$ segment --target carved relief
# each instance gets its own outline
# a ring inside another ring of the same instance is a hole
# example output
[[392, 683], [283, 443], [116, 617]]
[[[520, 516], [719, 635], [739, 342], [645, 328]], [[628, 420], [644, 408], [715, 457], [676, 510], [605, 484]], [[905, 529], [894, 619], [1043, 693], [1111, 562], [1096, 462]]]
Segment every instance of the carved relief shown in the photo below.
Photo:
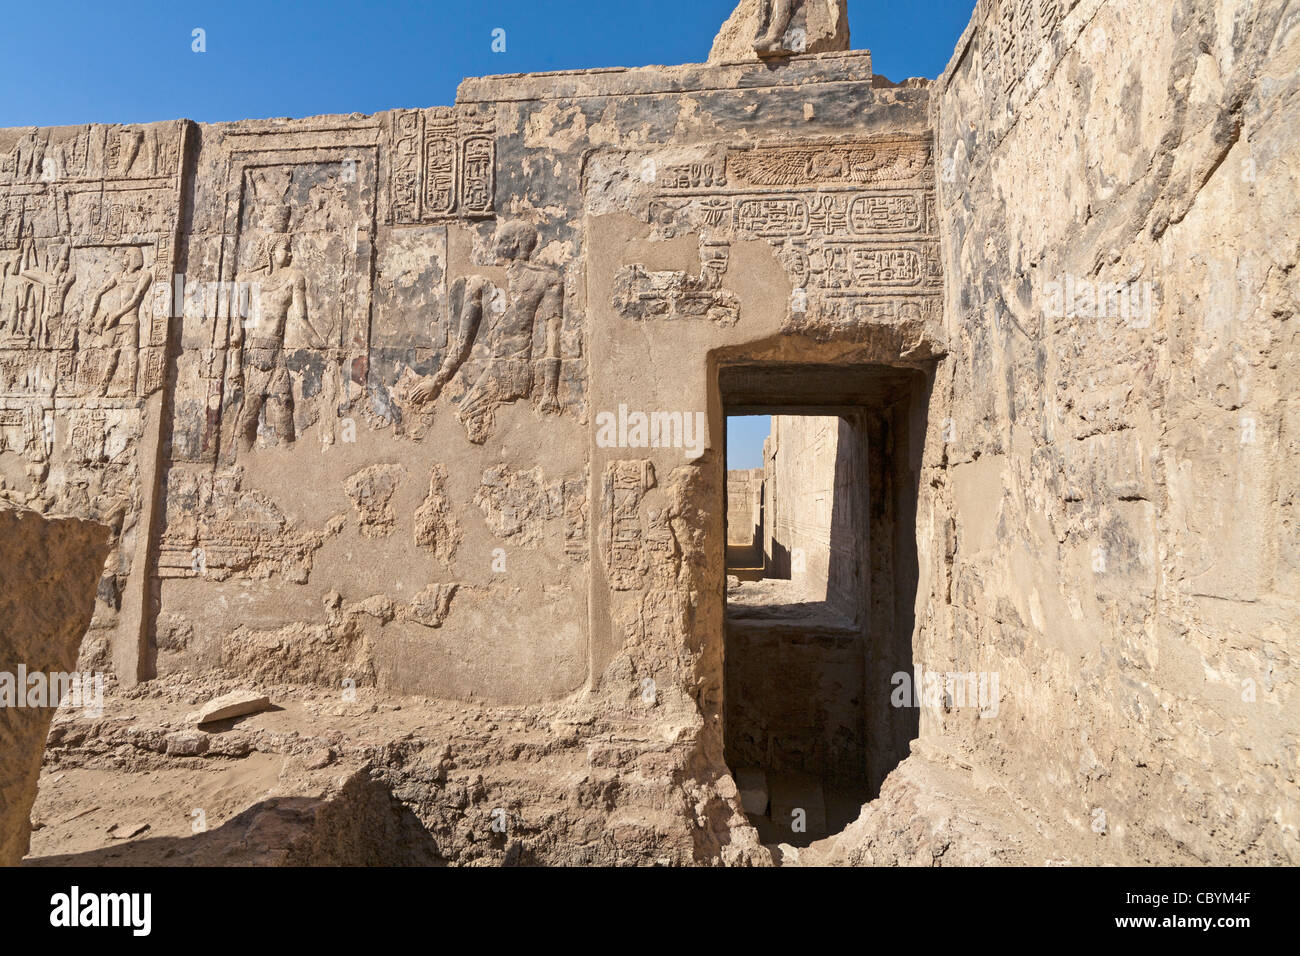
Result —
[[537, 230], [529, 224], [513, 222], [501, 225], [496, 235], [496, 256], [506, 266], [507, 290], [498, 290], [482, 276], [465, 277], [454, 283], [448, 297], [449, 323], [455, 336], [438, 371], [409, 390], [409, 401], [418, 406], [435, 401], [445, 390], [449, 392], [471, 443], [482, 444], [494, 430], [496, 407], [532, 397], [539, 412], [558, 411], [565, 290], [563, 277], [556, 269], [533, 260], [538, 240]]
[[390, 112], [388, 127], [389, 180], [388, 185], [389, 221], [395, 224], [427, 222], [456, 218], [487, 218], [495, 213], [495, 132], [491, 115], [468, 107], [438, 107], [421, 111], [399, 110]]
[[61, 396], [128, 398], [147, 395], [161, 387], [169, 311], [175, 202], [175, 188], [133, 188], [129, 182], [55, 181], [22, 188], [32, 190], [6, 199], [0, 188], [4, 235], [0, 245], [0, 348], [31, 350], [32, 357], [51, 351], [57, 356], [52, 383]]
[[869, 141], [843, 144], [818, 144], [787, 146], [767, 146], [728, 150], [726, 169], [730, 187], [734, 189], [777, 187], [821, 187], [883, 186], [893, 183], [908, 183], [919, 179], [930, 165], [931, 143], [925, 136], [890, 135]]
[[44, 263], [39, 257], [33, 240], [29, 239], [13, 254], [0, 254], [0, 346], [25, 348], [51, 348], [51, 329], [61, 329], [69, 291], [77, 279], [71, 268], [71, 244], [51, 243], [46, 246]]
[[144, 267], [143, 255], [139, 247], [126, 247], [121, 270], [95, 292], [88, 307], [89, 323], [94, 341], [107, 357], [100, 378], [98, 395], [108, 395], [120, 366], [125, 368], [119, 393], [134, 394], [140, 337], [141, 307], [154, 278]]
[[665, 168], [659, 179], [663, 187], [669, 189], [696, 189], [727, 186], [725, 165], [721, 163], [698, 162], [698, 163], [677, 164]]
[[0, 498], [12, 504], [48, 513], [54, 503], [55, 497], [48, 484], [51, 457], [54, 451], [54, 419], [52, 411], [33, 404], [27, 404], [19, 407], [0, 410], [0, 452], [11, 451], [21, 456], [27, 488], [11, 488], [0, 475]]
[[494, 466], [484, 472], [475, 500], [493, 534], [526, 548], [540, 547], [547, 537], [554, 535], [556, 523], [562, 528], [564, 550], [572, 559], [580, 560], [586, 557], [586, 505], [587, 485], [586, 478], [546, 480], [540, 467], [527, 471], [513, 471], [503, 466]]
[[165, 527], [159, 550], [158, 573], [163, 578], [207, 577], [220, 582], [234, 576], [265, 579], [277, 574], [294, 583], [305, 583], [310, 575], [313, 553], [321, 547], [330, 532], [304, 532], [295, 528], [280, 508], [266, 494], [242, 488], [242, 470], [212, 473], [173, 469], [169, 476]]
[[565, 552], [571, 561], [582, 563], [588, 559], [589, 544], [588, 539], [589, 506], [588, 499], [589, 489], [588, 470], [584, 468], [583, 474], [579, 477], [564, 481], [562, 487]]
[[450, 605], [461, 585], [453, 583], [434, 583], [423, 588], [401, 612], [403, 619], [410, 620], [429, 628], [440, 628], [450, 612]]
[[[22, 456], [22, 482], [15, 488], [4, 482], [0, 495], [8, 502], [47, 511], [53, 508], [107, 522], [120, 542], [123, 529], [133, 527], [138, 500], [134, 447], [140, 424], [140, 398], [163, 386], [167, 302], [150, 293], [170, 282], [176, 213], [181, 124], [161, 124], [140, 128], [91, 126], [72, 130], [29, 130], [6, 152], [0, 152], [0, 456], [7, 452]], [[131, 566], [129, 555], [117, 553], [110, 591], [116, 595]], [[116, 608], [100, 603], [95, 626]]]
[[230, 377], [237, 385], [241, 399], [235, 425], [236, 436], [242, 448], [253, 448], [260, 434], [267, 444], [292, 443], [296, 437], [292, 380], [284, 359], [286, 331], [291, 321], [299, 326], [310, 346], [323, 349], [327, 344], [311, 323], [307, 302], [307, 279], [303, 272], [292, 265], [292, 238], [285, 233], [267, 237], [263, 245], [267, 259], [252, 269], [239, 274], [238, 280], [256, 290], [251, 315], [244, 321], [232, 322]]
[[361, 533], [367, 537], [382, 537], [391, 533], [395, 527], [396, 516], [391, 504], [392, 497], [405, 474], [405, 468], [395, 464], [380, 464], [367, 467], [355, 473], [346, 480], [344, 487], [357, 512]]
[[170, 284], [179, 200], [179, 169], [185, 125], [179, 122], [137, 126], [94, 126], [0, 131], [0, 503], [89, 518], [108, 525], [113, 549], [99, 589], [91, 630], [113, 627], [137, 554], [133, 532], [150, 487], [142, 484], [137, 464], [145, 397], [162, 388], [166, 375], [167, 295], [155, 294]]
[[185, 296], [185, 338], [192, 352], [181, 359], [188, 372], [176, 406], [188, 416], [179, 422], [181, 460], [228, 464], [257, 447], [293, 446], [309, 428], [319, 425], [322, 442], [334, 440], [340, 405], [346, 401], [349, 377], [363, 388], [370, 320], [371, 234], [376, 147], [364, 141], [379, 135], [375, 126], [340, 129], [339, 134], [356, 145], [302, 148], [294, 137], [260, 129], [228, 135], [227, 221], [238, 226], [232, 236], [224, 237], [211, 267], [227, 292], [213, 296], [210, 304], [202, 294]]
[[449, 564], [462, 537], [462, 533], [453, 513], [445, 488], [447, 473], [443, 465], [435, 464], [431, 471], [429, 491], [424, 501], [414, 514], [414, 532], [416, 545], [430, 550], [441, 563]]
[[174, 176], [177, 170], [180, 148], [179, 121], [142, 126], [96, 125], [79, 127], [72, 131], [31, 128], [21, 135], [7, 152], [0, 152], [0, 184], [71, 182], [90, 180], [148, 179]]
[[641, 507], [644, 495], [656, 485], [653, 462], [646, 460], [625, 460], [607, 463], [603, 477], [604, 523], [602, 534], [606, 567], [612, 589], [620, 591], [635, 590], [642, 586], [651, 565], [647, 546], [647, 528], [642, 516]]
[[640, 320], [651, 318], [679, 319], [684, 318], [705, 318], [721, 326], [732, 326], [740, 319], [740, 302], [735, 294], [721, 287], [729, 262], [729, 243], [702, 238], [700, 247], [701, 273], [695, 277], [682, 271], [648, 272], [642, 265], [635, 264], [621, 268], [614, 279], [614, 309], [626, 318]]
[[1073, 0], [985, 0], [980, 32], [980, 73], [986, 108], [991, 118], [998, 119], [1004, 116], [1014, 120], [1024, 97], [1016, 92], [1041, 51], [1048, 46], [1053, 34], [1068, 10], [1074, 5]]
[[718, 148], [696, 162], [679, 168], [692, 170], [692, 176], [674, 175], [656, 180], [660, 192], [650, 199], [649, 216], [657, 237], [665, 239], [697, 231], [701, 239], [702, 276], [695, 278], [682, 273], [651, 273], [634, 264], [616, 275], [614, 308], [626, 317], [637, 319], [703, 314], [724, 325], [738, 320], [735, 298], [720, 288], [726, 269], [725, 251], [734, 239], [761, 238], [773, 245], [793, 287], [786, 331], [899, 311], [903, 302], [940, 298], [942, 285], [930, 139], [922, 135], [893, 134], [860, 141]]

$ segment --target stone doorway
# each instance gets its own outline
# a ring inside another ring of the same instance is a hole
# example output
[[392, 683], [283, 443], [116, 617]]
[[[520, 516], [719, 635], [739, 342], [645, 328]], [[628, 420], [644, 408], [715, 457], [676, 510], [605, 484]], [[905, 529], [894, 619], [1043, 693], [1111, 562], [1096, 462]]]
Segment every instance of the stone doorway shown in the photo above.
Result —
[[[884, 778], [905, 756], [918, 727], [915, 710], [890, 706], [893, 674], [912, 671], [911, 641], [918, 579], [915, 525], [920, 451], [924, 440], [926, 375], [917, 371], [880, 366], [838, 367], [765, 365], [722, 368], [720, 378], [727, 428], [724, 747], [748, 814], [765, 842], [803, 846], [842, 830], [878, 792]], [[761, 432], [765, 415], [768, 424], [759, 462], [753, 462], [756, 430]], [[731, 468], [734, 453], [750, 452], [744, 468]]]

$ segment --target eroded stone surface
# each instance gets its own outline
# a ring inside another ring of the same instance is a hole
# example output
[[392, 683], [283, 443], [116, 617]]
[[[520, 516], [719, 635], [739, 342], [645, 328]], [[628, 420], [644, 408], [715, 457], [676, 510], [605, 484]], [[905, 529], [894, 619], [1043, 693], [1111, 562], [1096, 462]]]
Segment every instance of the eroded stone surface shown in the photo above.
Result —
[[[97, 582], [109, 548], [109, 528], [84, 519], [46, 519], [32, 511], [0, 511], [0, 773], [0, 866], [15, 866], [27, 852], [30, 830], [28, 814], [37, 795], [37, 783], [49, 727], [62, 697], [77, 688], [77, 705], [95, 706], [93, 676], [75, 671], [80, 647], [92, 615]], [[102, 674], [97, 693], [103, 693]]]
[[810, 54], [848, 50], [850, 46], [847, 0], [742, 0], [715, 38], [708, 57], [709, 62], [731, 62], [794, 54]]
[[1295, 351], [1296, 264], [1300, 251], [1296, 222], [1297, 20], [1284, 3], [1129, 2], [1094, 0], [1043, 5], [982, 2], [933, 98], [945, 275], [945, 313], [954, 349], [939, 378], [933, 417], [951, 425], [933, 444], [919, 527], [930, 583], [916, 635], [917, 662], [936, 670], [997, 672], [1003, 689], [998, 718], [924, 709], [920, 735], [957, 738], [969, 761], [998, 775], [1015, 798], [1090, 843], [1081, 859], [1109, 856], [1147, 862], [1294, 862], [1300, 852], [1294, 659], [1296, 538], [1293, 524], [1296, 386], [1287, 358]]

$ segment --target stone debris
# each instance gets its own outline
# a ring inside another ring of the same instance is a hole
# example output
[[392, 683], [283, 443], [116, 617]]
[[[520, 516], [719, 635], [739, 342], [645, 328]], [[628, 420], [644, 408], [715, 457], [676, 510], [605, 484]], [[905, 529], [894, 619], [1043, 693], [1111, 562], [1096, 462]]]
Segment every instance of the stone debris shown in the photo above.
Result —
[[197, 726], [257, 713], [270, 708], [271, 704], [269, 697], [253, 691], [245, 690], [236, 690], [209, 701], [198, 710], [187, 715], [186, 721]]

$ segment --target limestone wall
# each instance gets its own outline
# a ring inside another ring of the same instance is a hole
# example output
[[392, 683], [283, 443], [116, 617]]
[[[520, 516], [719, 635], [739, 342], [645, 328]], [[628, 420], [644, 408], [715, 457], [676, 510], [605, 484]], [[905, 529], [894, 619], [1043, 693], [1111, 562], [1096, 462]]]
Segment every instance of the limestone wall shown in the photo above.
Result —
[[109, 666], [131, 681], [140, 676], [150, 614], [147, 593], [149, 551], [157, 509], [160, 438], [164, 422], [171, 276], [177, 270], [183, 172], [193, 126], [182, 121], [135, 126], [99, 125], [0, 131], [0, 506], [82, 516], [110, 527], [112, 550], [99, 585], [91, 634], [84, 647], [87, 666]]
[[[466, 80], [455, 106], [309, 119], [0, 131], [0, 208], [5, 209], [6, 302], [17, 303], [9, 375], [0, 386], [0, 470], [13, 503], [110, 521], [116, 543], [96, 617], [100, 659], [126, 684], [155, 674], [202, 673], [505, 703], [552, 700], [611, 685], [634, 701], [649, 677], [692, 713], [716, 711], [721, 677], [723, 425], [716, 381], [719, 362], [820, 359], [925, 365], [940, 349], [938, 245], [925, 89], [874, 89], [867, 52], [736, 63]], [[668, 430], [649, 441], [639, 415]]]
[[850, 620], [859, 618], [864, 602], [865, 579], [860, 570], [867, 553], [864, 510], [867, 498], [864, 438], [849, 419], [837, 416], [774, 415], [771, 441], [774, 450], [772, 574], [789, 578], [816, 600], [826, 600]]
[[[554, 743], [574, 767], [646, 768], [627, 826], [665, 833], [703, 859], [741, 859], [748, 845], [722, 759], [726, 415], [773, 405], [852, 407], [855, 457], [829, 454], [831, 430], [805, 422], [780, 426], [764, 457], [777, 520], [764, 522], [764, 549], [829, 543], [830, 560], [807, 570], [836, 601], [862, 609], [862, 739], [851, 748], [873, 791], [913, 741], [962, 778], [995, 787], [1076, 860], [1260, 862], [1300, 861], [1295, 640], [1298, 618], [1296, 304], [1300, 20], [1285, 0], [981, 0], [943, 78], [877, 87], [868, 52], [848, 52], [843, 3], [806, 7], [756, 50], [759, 3], [742, 3], [709, 64], [466, 79], [453, 106], [305, 119], [0, 130], [0, 506], [96, 520], [109, 528], [90, 630], [81, 658], [129, 685], [155, 675], [374, 688], [484, 706], [552, 703], [585, 730]], [[895, 678], [913, 668], [972, 679], [902, 696]], [[782, 514], [782, 456], [817, 465]], [[837, 546], [841, 502], [851, 501], [857, 534]], [[867, 485], [850, 497], [834, 458]], [[786, 56], [801, 29], [817, 54]]]
[[758, 563], [761, 563], [761, 551], [763, 512], [763, 469], [733, 469], [727, 472], [727, 546], [755, 550]]
[[990, 772], [1048, 826], [1075, 832], [1085, 858], [1260, 863], [1300, 860], [1295, 642], [1298, 547], [1293, 517], [1299, 397], [1291, 363], [1296, 347], [1300, 22], [1293, 5], [1271, 0], [1086, 0], [1052, 3], [982, 0], [934, 96], [949, 357], [939, 376], [941, 428], [932, 432], [920, 523], [924, 588], [918, 597], [917, 663], [933, 671], [999, 673], [1001, 702], [996, 717], [981, 718], [975, 706], [925, 709], [922, 738], [958, 737], [978, 772]]
[[[33, 511], [0, 510], [0, 755], [0, 866], [16, 866], [28, 849], [30, 831], [29, 813], [37, 793], [37, 783], [47, 736], [60, 696], [67, 690], [69, 701], [90, 710], [94, 705], [94, 681], [72, 680], [80, 647], [95, 609], [96, 590], [109, 548], [109, 528], [78, 518], [47, 520]], [[98, 685], [101, 707], [103, 685]]]

